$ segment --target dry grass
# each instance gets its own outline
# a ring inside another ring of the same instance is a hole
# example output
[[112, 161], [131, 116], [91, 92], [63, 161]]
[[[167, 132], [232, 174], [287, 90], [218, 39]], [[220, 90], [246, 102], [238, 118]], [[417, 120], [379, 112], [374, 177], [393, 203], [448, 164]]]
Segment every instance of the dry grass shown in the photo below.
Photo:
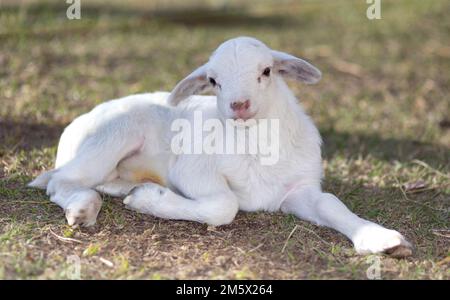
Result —
[[[381, 256], [381, 278], [434, 279], [450, 278], [449, 266], [450, 134], [450, 101], [449, 97], [450, 67], [450, 19], [445, 15], [450, 9], [448, 1], [398, 0], [383, 1], [383, 20], [371, 22], [365, 18], [365, 1], [303, 1], [292, 2], [258, 1], [258, 5], [233, 3], [223, 7], [213, 3], [200, 10], [194, 5], [205, 1], [192, 1], [184, 5], [184, 11], [170, 9], [159, 0], [149, 6], [138, 0], [126, 7], [118, 1], [82, 3], [82, 20], [76, 21], [66, 20], [64, 3], [39, 1], [7, 2], [0, 8], [0, 278], [65, 278], [69, 277], [67, 259], [71, 254], [81, 257], [81, 278], [366, 278], [369, 258], [355, 255], [349, 242], [340, 233], [279, 214], [239, 214], [233, 224], [215, 229], [193, 223], [162, 220], [128, 211], [115, 199], [106, 199], [95, 228], [73, 230], [66, 226], [62, 211], [41, 192], [25, 188], [25, 183], [41, 171], [52, 167], [58, 138], [65, 125], [78, 115], [105, 100], [138, 92], [169, 89], [204, 59], [222, 40], [239, 35], [255, 36], [270, 45], [308, 58], [321, 68], [324, 74], [322, 83], [312, 88], [290, 84], [321, 129], [324, 139], [325, 189], [335, 193], [360, 215], [401, 231], [416, 245], [416, 255], [405, 260], [396, 260]], [[420, 181], [425, 185], [421, 190], [407, 191], [403, 185]]]

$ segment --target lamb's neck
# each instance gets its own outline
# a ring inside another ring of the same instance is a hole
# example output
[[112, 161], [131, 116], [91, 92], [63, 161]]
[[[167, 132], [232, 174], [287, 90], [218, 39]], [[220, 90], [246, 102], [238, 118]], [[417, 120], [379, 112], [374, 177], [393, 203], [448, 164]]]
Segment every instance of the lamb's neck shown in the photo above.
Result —
[[272, 102], [267, 114], [269, 119], [278, 119], [280, 127], [280, 132], [285, 132], [291, 134], [295, 134], [301, 131], [302, 126], [302, 122], [304, 113], [297, 99], [288, 87], [284, 81], [279, 81], [276, 86], [271, 93], [271, 97], [270, 101]]

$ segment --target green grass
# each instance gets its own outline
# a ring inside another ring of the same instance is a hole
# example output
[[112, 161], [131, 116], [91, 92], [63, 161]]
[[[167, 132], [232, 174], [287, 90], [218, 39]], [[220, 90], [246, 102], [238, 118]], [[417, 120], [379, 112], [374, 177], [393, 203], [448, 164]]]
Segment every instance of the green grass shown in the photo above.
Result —
[[[71, 21], [65, 18], [66, 5], [60, 1], [3, 1], [0, 8], [0, 278], [71, 278], [69, 256], [78, 255], [81, 263], [81, 278], [143, 278], [154, 279], [177, 278], [306, 278], [319, 279], [344, 278], [365, 279], [371, 257], [356, 256], [349, 241], [340, 234], [281, 214], [239, 214], [231, 225], [212, 229], [200, 224], [162, 220], [128, 211], [115, 199], [107, 198], [94, 228], [72, 230], [66, 224], [60, 208], [49, 202], [45, 193], [25, 188], [25, 183], [43, 170], [52, 168], [59, 135], [73, 118], [105, 100], [140, 92], [171, 89], [179, 80], [204, 61], [217, 45], [228, 38], [240, 35], [255, 36], [274, 48], [286, 51], [310, 60], [322, 70], [324, 77], [319, 85], [308, 87], [294, 83], [290, 85], [322, 132], [324, 143], [325, 189], [336, 194], [359, 215], [400, 231], [416, 246], [415, 256], [400, 261], [381, 255], [381, 277], [396, 279], [449, 279], [450, 247], [449, 203], [450, 199], [450, 21], [447, 15], [450, 5], [447, 0], [386, 0], [382, 2], [382, 20], [370, 21], [365, 17], [366, 1], [282, 1], [232, 2], [226, 6], [207, 0], [171, 1], [172, 7], [162, 3], [134, 0], [125, 6], [121, 1], [82, 1], [82, 19]], [[421, 191], [407, 191], [403, 186], [421, 180], [426, 186]]]

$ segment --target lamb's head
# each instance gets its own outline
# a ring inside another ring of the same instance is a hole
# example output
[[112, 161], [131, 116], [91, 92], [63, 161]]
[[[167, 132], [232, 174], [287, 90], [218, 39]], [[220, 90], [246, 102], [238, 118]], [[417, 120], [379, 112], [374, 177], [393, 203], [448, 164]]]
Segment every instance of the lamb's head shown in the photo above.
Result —
[[277, 86], [277, 81], [281, 80], [280, 76], [292, 78], [308, 84], [319, 82], [322, 73], [310, 63], [286, 53], [272, 50], [260, 41], [250, 37], [239, 37], [227, 41], [220, 45], [212, 55], [207, 63], [198, 68], [179, 83], [172, 92], [169, 98], [169, 104], [176, 105], [182, 100], [192, 95], [211, 91], [216, 94], [219, 113], [223, 119], [239, 119], [262, 118], [266, 117], [264, 113], [270, 105], [270, 102], [276, 100], [270, 98]]

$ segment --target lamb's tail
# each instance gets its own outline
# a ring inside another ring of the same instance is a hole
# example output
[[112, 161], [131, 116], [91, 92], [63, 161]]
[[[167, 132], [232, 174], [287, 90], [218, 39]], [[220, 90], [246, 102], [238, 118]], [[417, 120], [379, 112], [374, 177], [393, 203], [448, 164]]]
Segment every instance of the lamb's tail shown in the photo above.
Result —
[[49, 181], [50, 181], [51, 178], [57, 170], [55, 169], [53, 170], [44, 172], [41, 174], [27, 185], [29, 187], [42, 189], [46, 189]]

